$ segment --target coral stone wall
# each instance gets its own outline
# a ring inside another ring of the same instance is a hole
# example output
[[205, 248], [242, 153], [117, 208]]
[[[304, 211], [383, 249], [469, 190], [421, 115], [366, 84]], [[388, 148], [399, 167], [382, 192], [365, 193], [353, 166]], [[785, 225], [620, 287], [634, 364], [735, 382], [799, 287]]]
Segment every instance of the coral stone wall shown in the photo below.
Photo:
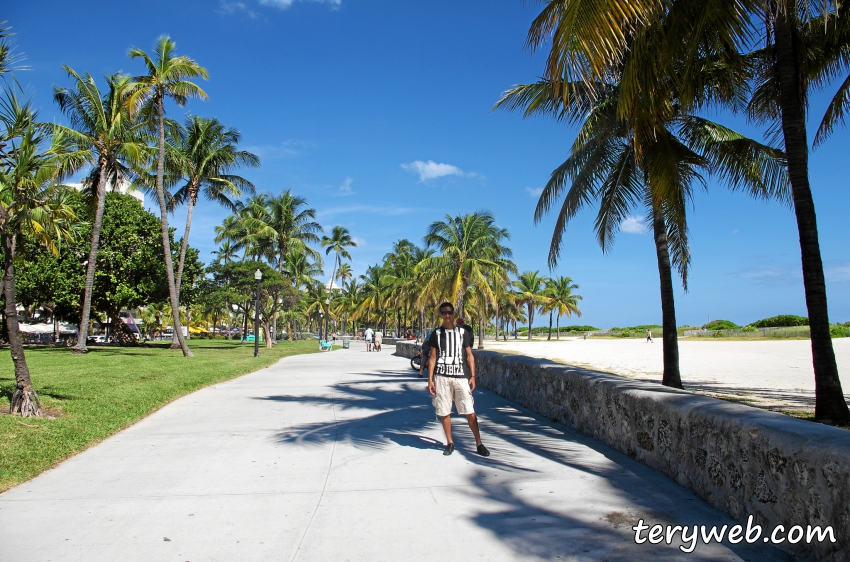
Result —
[[[770, 412], [644, 382], [533, 358], [475, 350], [477, 384], [550, 419], [572, 427], [605, 443], [674, 479], [679, 484], [693, 490], [711, 504], [745, 523], [749, 514], [768, 531], [782, 524], [787, 532], [793, 525], [832, 526], [837, 542], [784, 544], [777, 545], [806, 561], [850, 561], [850, 431], [828, 427]], [[399, 344], [397, 354], [404, 355], [410, 352]]]

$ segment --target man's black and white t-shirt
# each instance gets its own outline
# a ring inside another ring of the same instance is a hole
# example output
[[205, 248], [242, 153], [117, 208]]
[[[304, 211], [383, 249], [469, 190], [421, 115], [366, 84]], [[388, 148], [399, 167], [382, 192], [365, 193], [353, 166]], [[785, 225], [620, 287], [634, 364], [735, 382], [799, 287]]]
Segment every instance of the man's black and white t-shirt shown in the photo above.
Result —
[[432, 350], [436, 350], [438, 354], [434, 374], [438, 376], [459, 377], [466, 377], [463, 367], [465, 355], [465, 349], [472, 347], [472, 332], [460, 327], [449, 329], [441, 327], [435, 330], [428, 340]]

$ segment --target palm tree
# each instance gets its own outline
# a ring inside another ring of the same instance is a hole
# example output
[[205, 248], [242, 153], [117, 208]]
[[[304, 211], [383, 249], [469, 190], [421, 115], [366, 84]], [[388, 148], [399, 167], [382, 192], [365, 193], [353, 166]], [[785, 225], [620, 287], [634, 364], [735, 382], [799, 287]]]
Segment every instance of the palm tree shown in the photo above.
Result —
[[229, 240], [223, 240], [215, 254], [216, 258], [215, 263], [226, 265], [235, 259], [237, 255], [235, 245]]
[[170, 299], [173, 312], [174, 329], [184, 356], [193, 356], [183, 337], [179, 314], [179, 305], [169, 238], [168, 213], [163, 184], [165, 160], [165, 117], [164, 100], [169, 97], [180, 106], [185, 105], [191, 97], [207, 98], [206, 92], [188, 79], [196, 77], [208, 78], [207, 71], [190, 58], [183, 56], [174, 56], [175, 43], [167, 36], [162, 36], [154, 47], [154, 59], [142, 50], [134, 48], [129, 51], [130, 58], [141, 58], [145, 64], [148, 74], [134, 78], [138, 85], [132, 99], [137, 106], [143, 106], [146, 114], [156, 118], [159, 136], [156, 181], [156, 191], [161, 213], [162, 237]]
[[341, 263], [336, 273], [336, 279], [340, 280], [341, 287], [345, 285], [347, 281], [352, 279], [354, 275], [350, 264], [346, 263]]
[[333, 251], [335, 254], [335, 259], [331, 277], [329, 283], [329, 290], [332, 290], [333, 281], [336, 277], [337, 268], [341, 265], [341, 259], [344, 258], [351, 260], [351, 256], [347, 249], [350, 247], [356, 247], [357, 245], [353, 240], [347, 228], [340, 226], [334, 226], [330, 236], [324, 236], [321, 241], [321, 245], [326, 248], [325, 254], [328, 255]]
[[291, 251], [283, 258], [283, 274], [289, 278], [295, 288], [301, 290], [316, 283], [316, 277], [323, 274], [323, 269], [317, 262], [311, 261], [310, 256], [300, 251]]
[[3, 287], [7, 333], [15, 373], [16, 385], [10, 400], [10, 414], [20, 413], [24, 417], [43, 415], [38, 395], [33, 387], [19, 330], [15, 284], [14, 264], [16, 239], [24, 235], [35, 238], [57, 254], [59, 241], [70, 236], [74, 214], [66, 201], [67, 192], [56, 188], [56, 181], [78, 166], [84, 157], [61, 132], [56, 132], [49, 142], [44, 133], [49, 127], [36, 121], [36, 115], [27, 104], [20, 104], [12, 90], [8, 90], [0, 103], [0, 200], [0, 245], [4, 256]]
[[[743, 6], [736, 2], [654, 2], [650, 0], [617, 0], [582, 3], [582, 9], [566, 9], [564, 0], [549, 0], [529, 31], [527, 45], [534, 49], [546, 44], [552, 44], [543, 79], [558, 84], [557, 95], [566, 104], [572, 95], [569, 82], [584, 82], [594, 91], [596, 83], [604, 85], [612, 73], [621, 75], [620, 66], [626, 58], [635, 61], [622, 74], [623, 93], [617, 116], [639, 116], [650, 132], [656, 122], [666, 122], [674, 112], [691, 112], [702, 104], [706, 95], [733, 107], [740, 106], [741, 96], [724, 97], [715, 79], [716, 71], [739, 58], [739, 50], [753, 43], [753, 30], [764, 30], [765, 55], [756, 69], [757, 84], [773, 86], [756, 93], [750, 107], [751, 113], [771, 120], [782, 134], [787, 162], [787, 174], [798, 227], [805, 292], [810, 323], [816, 387], [815, 420], [825, 423], [850, 423], [850, 410], [845, 402], [829, 333], [828, 309], [814, 204], [809, 180], [806, 116], [808, 89], [823, 85], [847, 67], [846, 40], [842, 43], [841, 27], [846, 26], [846, 2], [814, 4], [797, 0], [775, 0]], [[822, 26], [830, 45], [807, 43], [807, 32]], [[679, 90], [673, 97], [655, 87], [665, 79]], [[828, 19], [841, 22], [830, 28]], [[831, 104], [826, 117], [838, 106]], [[838, 93], [849, 91], [842, 86]]]
[[316, 210], [308, 207], [307, 199], [293, 194], [287, 190], [276, 197], [266, 194], [261, 194], [249, 200], [244, 206], [240, 220], [245, 232], [245, 242], [249, 252], [258, 256], [265, 256], [272, 263], [276, 263], [278, 272], [283, 272], [284, 258], [290, 251], [304, 252], [317, 259], [320, 255], [308, 244], [319, 243], [318, 233], [324, 232], [322, 226], [315, 221]]
[[443, 255], [425, 258], [416, 267], [416, 272], [430, 277], [425, 289], [438, 293], [445, 292], [453, 302], [459, 315], [463, 316], [465, 295], [470, 284], [475, 284], [489, 301], [494, 298], [491, 280], [507, 279], [508, 274], [517, 270], [511, 259], [513, 252], [502, 243], [509, 239], [508, 231], [495, 225], [494, 217], [489, 213], [483, 211], [461, 216], [446, 215], [445, 221], [437, 221], [431, 224], [425, 237], [426, 244], [435, 246]]
[[[591, 82], [563, 82], [546, 80], [508, 90], [497, 105], [511, 109], [524, 108], [526, 116], [541, 114], [582, 125], [568, 159], [552, 173], [535, 210], [535, 222], [539, 222], [571, 182], [556, 222], [549, 253], [550, 268], [556, 265], [566, 224], [584, 206], [599, 200], [599, 209], [595, 225], [598, 241], [604, 252], [610, 247], [621, 224], [636, 206], [643, 207], [653, 230], [659, 272], [663, 325], [664, 357], [663, 384], [681, 388], [671, 263], [676, 266], [686, 289], [690, 259], [686, 216], [695, 186], [705, 186], [705, 175], [715, 174], [733, 189], [745, 189], [756, 197], [786, 197], [787, 185], [782, 152], [756, 142], [717, 124], [686, 112], [682, 103], [672, 103], [660, 109], [655, 107], [659, 97], [676, 101], [681, 97], [674, 81], [662, 77], [637, 92], [625, 85], [639, 59], [633, 61], [629, 52], [615, 65], [609, 66], [606, 78]], [[740, 98], [740, 67], [732, 65], [727, 73], [719, 71], [716, 64], [704, 63], [705, 71], [698, 78], [718, 88], [719, 92], [703, 92], [697, 102]], [[622, 100], [626, 94], [638, 99]]]
[[578, 301], [584, 298], [580, 295], [574, 294], [572, 290], [579, 289], [578, 285], [573, 283], [571, 277], [560, 276], [555, 278], [549, 279], [545, 292], [547, 301], [544, 307], [546, 312], [550, 312], [549, 335], [547, 339], [551, 339], [552, 312], [556, 313], [556, 339], [559, 339], [559, 322], [561, 315], [566, 315], [569, 317], [575, 314], [581, 318], [581, 312], [578, 307]]
[[522, 304], [526, 305], [528, 326], [528, 340], [532, 341], [532, 329], [535, 311], [539, 304], [543, 302], [547, 299], [545, 291], [544, 291], [548, 278], [540, 275], [539, 271], [527, 271], [519, 275], [517, 280], [513, 282], [513, 285], [518, 304]]
[[379, 322], [385, 314], [385, 309], [388, 289], [384, 282], [384, 273], [380, 265], [373, 265], [368, 268], [365, 274], [360, 276], [362, 282], [360, 294], [361, 298], [360, 303], [354, 313], [357, 318], [365, 320], [368, 323], [373, 322]]
[[[282, 273], [285, 265], [285, 257], [292, 252], [300, 252], [310, 256], [320, 263], [320, 256], [309, 244], [319, 242], [318, 234], [324, 230], [315, 220], [315, 209], [307, 207], [307, 200], [286, 190], [277, 197], [266, 194], [261, 194], [250, 199], [241, 210], [239, 224], [244, 231], [243, 244], [247, 253], [258, 259], [265, 258], [272, 264], [276, 264], [277, 273]], [[276, 317], [272, 329], [277, 332]]]
[[54, 125], [54, 129], [74, 141], [78, 150], [86, 155], [84, 164], [94, 167], [88, 179], [91, 195], [95, 203], [95, 210], [90, 251], [87, 266], [83, 304], [78, 341], [74, 348], [74, 353], [87, 353], [86, 341], [88, 332], [94, 280], [105, 201], [106, 187], [110, 183], [116, 190], [127, 177], [133, 175], [132, 168], [137, 167], [144, 158], [147, 150], [143, 133], [144, 122], [127, 106], [127, 99], [135, 87], [128, 76], [116, 74], [107, 78], [108, 91], [102, 95], [95, 81], [87, 72], [83, 77], [66, 65], [65, 70], [75, 83], [72, 89], [54, 87], [54, 99], [64, 113], [69, 117], [71, 128]]
[[237, 212], [237, 207], [233, 198], [241, 197], [243, 192], [254, 193], [254, 185], [243, 177], [230, 173], [238, 167], [260, 167], [259, 157], [249, 152], [236, 150], [242, 136], [235, 128], [227, 128], [216, 119], [189, 116], [175, 135], [171, 161], [175, 174], [183, 177], [187, 183], [174, 194], [175, 203], [188, 201], [187, 219], [180, 252], [176, 281], [178, 298], [194, 208], [201, 193], [209, 200]]
[[[774, 0], [765, 3], [752, 18], [765, 28], [765, 48], [754, 52], [752, 57], [756, 64], [756, 89], [748, 109], [754, 120], [771, 123], [771, 130], [781, 134], [784, 145], [800, 244], [804, 286], [810, 329], [816, 392], [815, 420], [827, 424], [850, 424], [850, 411], [844, 398], [830, 333], [826, 288], [813, 195], [809, 177], [808, 146], [806, 124], [809, 89], [822, 87], [849, 67], [848, 46], [850, 42], [850, 29], [846, 2], [813, 6], [798, 0]], [[824, 141], [837, 123], [843, 123], [845, 111], [850, 103], [850, 80], [850, 75], [843, 81], [828, 107], [815, 138], [816, 145]], [[823, 13], [830, 6], [836, 6], [835, 13]]]
[[[173, 176], [184, 178], [186, 183], [173, 195], [175, 205], [188, 200], [187, 218], [179, 256], [176, 277], [177, 299], [180, 303], [180, 290], [193, 213], [198, 197], [202, 192], [207, 199], [237, 212], [237, 207], [234, 198], [242, 196], [243, 190], [252, 193], [256, 190], [252, 183], [240, 176], [230, 173], [237, 167], [259, 167], [259, 158], [250, 152], [237, 150], [237, 145], [242, 135], [235, 129], [226, 127], [217, 120], [192, 116], [188, 116], [183, 127], [176, 128], [167, 163]], [[171, 348], [179, 347], [176, 330]]]

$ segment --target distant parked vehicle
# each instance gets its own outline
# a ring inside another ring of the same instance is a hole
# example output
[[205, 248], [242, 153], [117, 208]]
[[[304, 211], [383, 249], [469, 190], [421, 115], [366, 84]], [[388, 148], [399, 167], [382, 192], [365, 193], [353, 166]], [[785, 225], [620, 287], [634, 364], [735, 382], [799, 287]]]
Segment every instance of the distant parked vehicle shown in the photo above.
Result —
[[104, 335], [95, 335], [93, 336], [88, 336], [86, 342], [87, 345], [90, 345], [98, 343], [106, 343], [106, 336]]

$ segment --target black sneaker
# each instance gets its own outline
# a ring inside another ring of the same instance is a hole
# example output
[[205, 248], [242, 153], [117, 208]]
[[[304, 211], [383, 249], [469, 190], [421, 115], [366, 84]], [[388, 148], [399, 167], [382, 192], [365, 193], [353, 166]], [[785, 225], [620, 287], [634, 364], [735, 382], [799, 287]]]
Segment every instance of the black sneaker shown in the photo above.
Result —
[[477, 445], [477, 452], [482, 456], [486, 457], [490, 456], [490, 453], [488, 449], [482, 444]]
[[445, 447], [443, 454], [444, 456], [448, 456], [452, 454], [454, 450], [454, 444], [452, 443], [448, 443]]

